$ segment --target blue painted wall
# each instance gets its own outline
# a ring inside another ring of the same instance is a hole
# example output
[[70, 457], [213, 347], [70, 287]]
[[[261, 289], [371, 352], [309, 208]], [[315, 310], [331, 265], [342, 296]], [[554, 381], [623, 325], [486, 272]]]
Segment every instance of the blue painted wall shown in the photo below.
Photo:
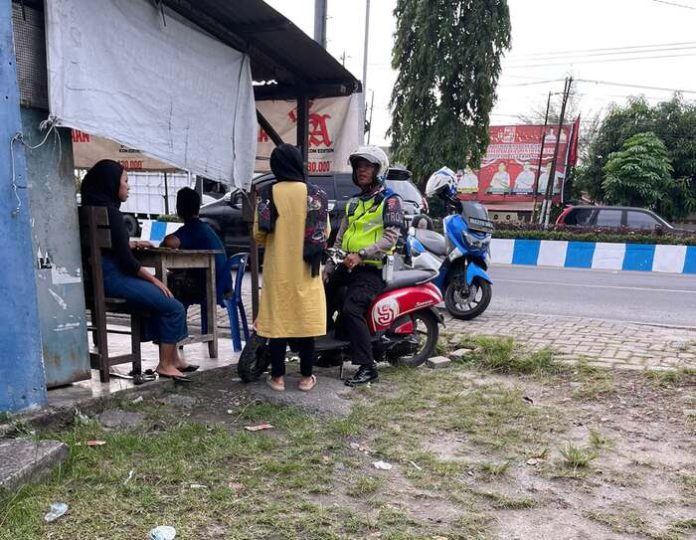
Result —
[[42, 348], [39, 321], [28, 195], [25, 155], [22, 144], [14, 143], [14, 167], [17, 187], [16, 194], [11, 185], [13, 161], [10, 150], [10, 142], [15, 134], [22, 131], [12, 27], [12, 0], [0, 0], [0, 253], [3, 259], [3, 266], [0, 272], [0, 411], [16, 411], [46, 404], [47, 398], [42, 357]]

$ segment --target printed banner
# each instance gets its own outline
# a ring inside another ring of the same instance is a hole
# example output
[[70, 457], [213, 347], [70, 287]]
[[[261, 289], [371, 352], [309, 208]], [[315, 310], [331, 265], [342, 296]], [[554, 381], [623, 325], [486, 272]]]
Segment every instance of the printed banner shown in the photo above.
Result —
[[176, 167], [149, 157], [138, 150], [131, 149], [118, 143], [73, 129], [72, 134], [74, 166], [79, 169], [88, 169], [102, 159], [111, 159], [120, 163], [126, 170], [135, 171], [161, 171], [178, 170]]
[[[480, 169], [475, 171], [468, 167], [456, 171], [457, 189], [462, 199], [486, 202], [523, 202], [530, 201], [536, 193], [544, 197], [550, 178], [551, 164], [557, 142], [559, 146], [556, 170], [553, 181], [553, 192], [556, 203], [561, 201], [565, 179], [569, 168], [575, 166], [578, 122], [562, 126], [559, 134], [557, 125], [547, 127], [542, 153], [543, 126], [528, 125], [510, 126], [491, 126], [490, 131], [490, 142], [485, 156], [482, 161]], [[541, 171], [537, 170], [541, 153]]]
[[[347, 156], [362, 142], [361, 116], [361, 102], [360, 93], [346, 97], [314, 99], [310, 102], [309, 113], [309, 134], [308, 167], [310, 174], [351, 171]], [[296, 144], [297, 114], [297, 105], [294, 101], [260, 101], [256, 103], [258, 109], [274, 128], [284, 142]], [[255, 171], [260, 172], [270, 171], [270, 155], [275, 145], [266, 132], [259, 127], [257, 145], [257, 157]]]

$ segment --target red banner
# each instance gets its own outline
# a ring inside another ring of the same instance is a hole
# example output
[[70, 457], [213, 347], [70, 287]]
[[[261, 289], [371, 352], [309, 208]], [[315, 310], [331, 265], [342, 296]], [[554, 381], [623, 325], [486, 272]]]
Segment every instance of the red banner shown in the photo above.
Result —
[[[564, 125], [559, 133], [558, 126], [547, 126], [542, 150], [543, 126], [528, 125], [510, 126], [494, 126], [490, 128], [490, 143], [479, 170], [475, 171], [468, 168], [457, 170], [457, 188], [462, 199], [486, 202], [525, 202], [533, 200], [535, 192], [543, 196], [547, 188], [555, 147], [559, 143], [557, 163], [553, 184], [554, 201], [561, 202], [564, 184], [569, 168], [575, 165], [577, 154], [577, 123]], [[542, 157], [540, 174], [538, 170], [540, 153]]]

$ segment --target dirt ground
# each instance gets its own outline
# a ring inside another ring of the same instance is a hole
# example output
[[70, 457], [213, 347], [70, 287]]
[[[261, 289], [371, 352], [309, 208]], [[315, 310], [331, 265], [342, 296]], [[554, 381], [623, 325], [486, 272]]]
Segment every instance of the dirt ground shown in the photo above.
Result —
[[[0, 539], [144, 538], [148, 528], [159, 520], [176, 525], [180, 538], [370, 538], [451, 540], [469, 538], [532, 539], [696, 538], [696, 376], [690, 372], [609, 372], [582, 365], [570, 368], [556, 364], [550, 356], [528, 354], [490, 341], [474, 345], [468, 360], [437, 370], [384, 367], [380, 383], [358, 391], [343, 388], [334, 370], [320, 371], [319, 398], [311, 399], [293, 389], [291, 377], [286, 394], [275, 395], [262, 384], [240, 385], [230, 368], [161, 398], [117, 403], [113, 409], [128, 412], [125, 422], [97, 415], [93, 424], [68, 426], [44, 435], [57, 436], [71, 444], [71, 463], [49, 483], [0, 500]], [[39, 520], [48, 501], [69, 499], [71, 513], [48, 526]], [[87, 436], [105, 440], [108, 445], [89, 449], [80, 444]], [[243, 428], [267, 421], [274, 428], [251, 433]], [[389, 470], [376, 469], [378, 460], [392, 465]], [[136, 471], [127, 487], [122, 483], [132, 469]], [[96, 516], [93, 506], [109, 509]]]

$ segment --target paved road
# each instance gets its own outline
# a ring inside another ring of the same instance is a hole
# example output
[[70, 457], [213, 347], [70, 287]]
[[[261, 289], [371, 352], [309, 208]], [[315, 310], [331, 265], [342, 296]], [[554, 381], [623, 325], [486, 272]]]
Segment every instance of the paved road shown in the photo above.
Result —
[[525, 314], [546, 314], [596, 318], [609, 320], [696, 327], [696, 276], [650, 273], [545, 268], [517, 266], [494, 266], [491, 270], [494, 291], [490, 311]]

